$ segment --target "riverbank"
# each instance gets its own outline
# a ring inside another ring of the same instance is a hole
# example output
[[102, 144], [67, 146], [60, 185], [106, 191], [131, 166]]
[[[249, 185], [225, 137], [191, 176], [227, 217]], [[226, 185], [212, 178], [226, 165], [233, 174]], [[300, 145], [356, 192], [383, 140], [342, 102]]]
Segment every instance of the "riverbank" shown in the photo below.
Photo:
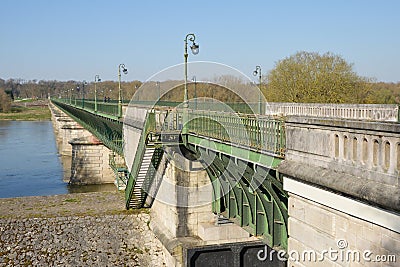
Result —
[[126, 211], [124, 207], [124, 198], [123, 193], [116, 191], [47, 196], [0, 199], [0, 266], [122, 266], [164, 266], [164, 260], [161, 243], [157, 240], [148, 226], [150, 222], [150, 216], [147, 210]]
[[12, 103], [11, 111], [6, 113], [0, 113], [0, 120], [8, 120], [31, 121], [37, 121], [50, 120], [51, 116], [47, 100], [36, 100], [34, 101], [16, 101]]

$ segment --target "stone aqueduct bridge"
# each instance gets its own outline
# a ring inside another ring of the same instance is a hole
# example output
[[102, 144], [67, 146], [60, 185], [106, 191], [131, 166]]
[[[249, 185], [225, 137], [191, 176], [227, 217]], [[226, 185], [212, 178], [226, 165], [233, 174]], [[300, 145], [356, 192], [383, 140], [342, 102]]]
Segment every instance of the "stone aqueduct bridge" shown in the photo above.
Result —
[[[74, 102], [64, 99], [53, 99], [50, 104], [61, 153], [72, 154], [72, 183], [91, 183], [114, 182], [125, 191], [127, 208], [151, 207], [151, 228], [164, 245], [167, 264], [171, 266], [200, 266], [214, 264], [221, 266], [359, 266], [367, 264], [371, 266], [395, 266], [394, 257], [400, 262], [400, 138], [399, 107], [394, 105], [334, 105], [275, 103], [266, 108], [268, 115], [252, 115], [205, 110], [179, 110], [162, 103], [155, 107], [146, 106], [144, 102], [124, 107], [124, 118], [117, 118], [118, 106], [110, 103], [97, 103], [96, 111], [92, 101]], [[279, 250], [287, 251], [290, 257], [287, 263], [278, 261]], [[271, 255], [274, 262], [269, 261]]]

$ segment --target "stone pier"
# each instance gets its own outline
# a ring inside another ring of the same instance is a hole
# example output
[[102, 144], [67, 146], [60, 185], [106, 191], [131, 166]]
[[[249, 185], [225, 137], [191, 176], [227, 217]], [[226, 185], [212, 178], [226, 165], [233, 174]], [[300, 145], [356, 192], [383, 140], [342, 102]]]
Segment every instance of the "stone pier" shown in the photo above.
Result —
[[151, 209], [152, 220], [150, 226], [156, 236], [160, 239], [164, 249], [165, 261], [167, 266], [185, 266], [185, 255], [188, 249], [208, 245], [228, 243], [253, 241], [258, 240], [236, 224], [232, 224], [216, 225], [216, 216], [212, 211], [212, 185], [207, 173], [199, 162], [191, 161], [187, 160], [184, 156], [175, 149], [167, 148], [168, 163], [158, 192]]
[[96, 184], [113, 183], [115, 179], [113, 171], [109, 165], [109, 160], [110, 150], [101, 143], [98, 139], [93, 136], [86, 137], [82, 137], [73, 139], [69, 142], [72, 147], [72, 159], [70, 184]]
[[71, 157], [71, 176], [69, 180], [70, 184], [98, 184], [113, 183], [115, 180], [115, 176], [113, 171], [109, 165], [109, 157], [112, 150], [109, 149], [87, 130], [51, 103], [50, 108], [52, 115], [53, 128], [56, 136], [58, 151], [61, 156]]

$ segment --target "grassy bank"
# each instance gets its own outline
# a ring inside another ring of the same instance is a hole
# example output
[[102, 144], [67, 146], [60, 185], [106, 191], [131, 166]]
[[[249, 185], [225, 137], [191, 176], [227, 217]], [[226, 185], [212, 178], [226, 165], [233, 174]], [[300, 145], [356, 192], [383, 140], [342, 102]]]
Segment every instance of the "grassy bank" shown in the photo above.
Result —
[[30, 107], [18, 106], [14, 106], [11, 108], [11, 112], [5, 113], [0, 113], [0, 120], [16, 120], [27, 121], [46, 120], [50, 120], [50, 116], [51, 116], [49, 108], [46, 106], [34, 106]]

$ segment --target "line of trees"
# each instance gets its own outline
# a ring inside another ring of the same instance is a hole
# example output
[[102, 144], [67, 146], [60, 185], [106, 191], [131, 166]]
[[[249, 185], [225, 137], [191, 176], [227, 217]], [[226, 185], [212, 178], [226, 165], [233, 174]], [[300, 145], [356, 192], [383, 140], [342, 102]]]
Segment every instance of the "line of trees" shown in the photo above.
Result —
[[341, 56], [330, 53], [321, 54], [313, 52], [306, 52], [302, 51], [277, 62], [275, 68], [266, 75], [265, 95], [268, 100], [274, 102], [303, 102], [326, 103], [372, 103], [389, 104], [400, 103], [400, 82], [396, 83], [392, 83], [374, 82], [374, 79], [358, 76], [353, 69], [353, 65], [346, 62]]
[[[271, 102], [303, 102], [326, 103], [363, 103], [400, 104], [400, 82], [392, 83], [376, 82], [372, 79], [359, 76], [353, 69], [353, 65], [346, 62], [341, 56], [330, 53], [321, 54], [313, 52], [306, 52], [302, 51], [277, 62], [272, 70], [265, 74], [263, 82], [260, 87], [267, 100]], [[55, 81], [11, 79], [7, 80], [0, 79], [0, 111], [9, 110], [9, 103], [11, 99], [24, 98], [46, 98], [50, 95], [59, 97], [86, 98], [94, 98], [94, 82], [83, 85], [83, 82], [71, 81]], [[220, 101], [229, 102], [240, 101], [237, 96], [215, 84], [205, 84], [197, 83], [197, 97], [211, 97]], [[99, 100], [105, 97], [112, 99], [118, 99], [118, 83], [113, 81], [102, 81], [97, 84], [97, 95]], [[142, 84], [139, 80], [130, 82], [122, 82], [122, 98], [126, 100], [132, 98]], [[163, 100], [176, 101], [183, 101], [183, 87], [179, 86], [164, 96]], [[153, 99], [157, 96], [155, 90], [143, 90], [139, 100]], [[229, 83], [242, 83], [235, 86], [247, 86], [241, 81], [236, 81], [234, 77], [220, 77], [229, 88]], [[193, 97], [193, 85], [189, 85], [189, 98]], [[221, 80], [216, 82], [221, 84]]]
[[[44, 99], [49, 96], [64, 97], [68, 97], [72, 96], [80, 99], [84, 94], [86, 98], [94, 98], [94, 82], [86, 83], [79, 81], [59, 81], [53, 80], [49, 81], [41, 80], [34, 80], [12, 79], [6, 80], [0, 79], [0, 91], [4, 91], [10, 96], [12, 100], [28, 98], [39, 99]], [[97, 83], [97, 93], [98, 97], [102, 97], [106, 96], [114, 99], [118, 99], [118, 83], [113, 81], [105, 81]], [[141, 85], [141, 81], [133, 81], [131, 82], [122, 82], [122, 93], [125, 98], [130, 98]]]

